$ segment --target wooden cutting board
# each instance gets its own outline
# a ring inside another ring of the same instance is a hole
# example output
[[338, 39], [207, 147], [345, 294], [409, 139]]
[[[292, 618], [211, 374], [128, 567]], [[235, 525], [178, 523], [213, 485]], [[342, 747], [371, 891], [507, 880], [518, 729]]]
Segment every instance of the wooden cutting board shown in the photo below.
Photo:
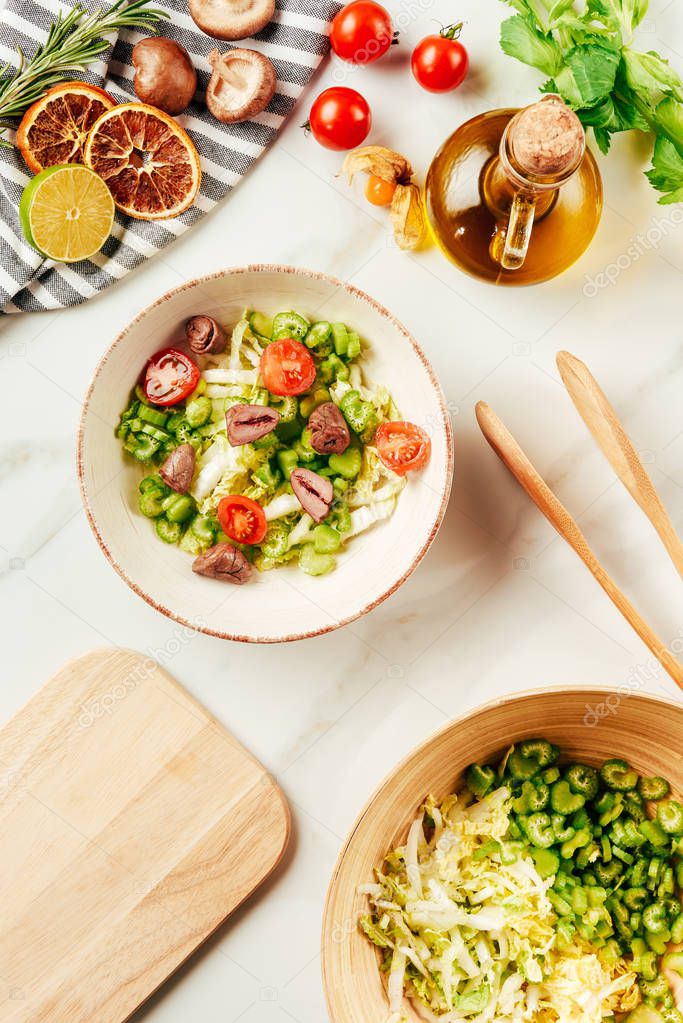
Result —
[[66, 665], [0, 733], [0, 1021], [15, 1023], [122, 1023], [201, 944], [277, 865], [287, 844], [291, 822], [284, 796], [264, 768], [153, 660], [128, 651], [98, 650]]

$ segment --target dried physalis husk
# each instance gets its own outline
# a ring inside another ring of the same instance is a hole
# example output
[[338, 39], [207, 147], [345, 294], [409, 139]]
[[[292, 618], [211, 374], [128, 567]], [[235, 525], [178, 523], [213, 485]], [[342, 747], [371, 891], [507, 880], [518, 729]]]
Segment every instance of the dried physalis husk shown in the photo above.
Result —
[[398, 184], [391, 204], [390, 215], [396, 242], [399, 247], [406, 250], [413, 250], [419, 247], [425, 235], [426, 226], [423, 205], [420, 190], [417, 185], [410, 183], [405, 185]]
[[361, 172], [376, 176], [397, 186], [391, 203], [390, 212], [396, 243], [401, 249], [410, 250], [418, 248], [425, 234], [425, 221], [420, 190], [418, 186], [411, 181], [413, 170], [409, 161], [399, 153], [383, 147], [373, 146], [365, 146], [348, 154], [344, 161], [342, 169], [351, 184], [355, 175]]
[[400, 154], [387, 148], [375, 146], [365, 146], [353, 151], [347, 155], [342, 166], [342, 170], [347, 176], [350, 184], [356, 173], [363, 172], [374, 175], [392, 183], [397, 183], [407, 184], [411, 179], [413, 172], [411, 165], [407, 159]]

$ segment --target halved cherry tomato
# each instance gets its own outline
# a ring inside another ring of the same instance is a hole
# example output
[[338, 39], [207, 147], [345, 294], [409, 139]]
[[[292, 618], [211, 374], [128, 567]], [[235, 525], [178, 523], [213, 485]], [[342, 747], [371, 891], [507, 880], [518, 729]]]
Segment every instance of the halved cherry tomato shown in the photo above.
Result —
[[391, 46], [394, 39], [394, 32], [390, 15], [384, 7], [372, 0], [353, 0], [336, 14], [332, 22], [330, 37], [332, 47], [336, 55], [346, 61], [357, 64], [369, 63], [381, 57]]
[[365, 190], [366, 199], [372, 204], [378, 206], [387, 206], [391, 204], [396, 190], [396, 183], [388, 181], [376, 175], [371, 174], [368, 178]]
[[423, 468], [428, 461], [431, 453], [431, 441], [428, 435], [421, 427], [406, 421], [382, 422], [377, 429], [374, 440], [381, 461], [398, 475], [405, 475], [408, 471]]
[[145, 370], [143, 389], [148, 400], [157, 405], [166, 406], [174, 405], [184, 399], [196, 389], [201, 375], [199, 367], [183, 352], [173, 347], [158, 352], [150, 358]]
[[267, 344], [261, 357], [260, 370], [265, 386], [271, 394], [283, 396], [297, 395], [303, 393], [312, 385], [316, 373], [314, 361], [309, 351], [300, 341], [289, 338], [284, 338]]
[[243, 544], [259, 544], [265, 536], [267, 529], [267, 521], [262, 507], [255, 501], [243, 495], [228, 495], [220, 500], [217, 509], [217, 516], [222, 529], [235, 542]]

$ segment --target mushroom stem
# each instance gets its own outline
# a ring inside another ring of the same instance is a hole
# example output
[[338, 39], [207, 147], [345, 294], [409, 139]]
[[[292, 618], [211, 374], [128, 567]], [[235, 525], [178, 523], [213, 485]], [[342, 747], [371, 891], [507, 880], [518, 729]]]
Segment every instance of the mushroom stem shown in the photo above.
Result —
[[212, 66], [212, 74], [206, 90], [206, 101], [208, 109], [223, 124], [246, 120], [265, 109], [274, 94], [277, 80], [273, 64], [268, 58], [253, 50], [235, 47], [222, 56], [214, 49], [208, 58]]
[[213, 49], [209, 55], [208, 60], [214, 70], [223, 81], [235, 88], [241, 90], [247, 88], [247, 81], [233, 69], [227, 65], [217, 49]]

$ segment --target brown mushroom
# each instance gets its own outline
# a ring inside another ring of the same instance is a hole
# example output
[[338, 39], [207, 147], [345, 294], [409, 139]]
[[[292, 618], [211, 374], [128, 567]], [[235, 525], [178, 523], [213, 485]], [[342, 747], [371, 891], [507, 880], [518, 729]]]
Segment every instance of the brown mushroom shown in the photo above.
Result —
[[311, 447], [320, 454], [340, 454], [347, 450], [350, 443], [350, 435], [348, 427], [344, 418], [338, 407], [332, 402], [325, 402], [316, 408], [309, 417], [308, 425], [311, 435]]
[[239, 585], [248, 581], [251, 575], [251, 565], [243, 553], [230, 544], [225, 542], [217, 544], [198, 556], [192, 564], [192, 569], [195, 573], [223, 581]]
[[251, 443], [267, 435], [274, 430], [280, 420], [280, 414], [269, 406], [245, 404], [232, 405], [226, 412], [226, 423], [228, 440], [231, 446], [239, 446]]
[[289, 481], [296, 496], [305, 512], [309, 514], [313, 520], [319, 523], [325, 519], [329, 512], [334, 496], [333, 486], [329, 479], [305, 468], [297, 468], [291, 472]]
[[195, 315], [188, 320], [185, 326], [186, 339], [191, 350], [196, 354], [219, 354], [225, 350], [227, 343], [226, 333], [216, 320], [205, 315]]
[[213, 69], [206, 93], [206, 104], [213, 116], [223, 123], [231, 123], [246, 120], [265, 109], [273, 96], [276, 86], [276, 74], [272, 62], [265, 56], [253, 50], [236, 48], [221, 55], [216, 49], [212, 50], [208, 59]]
[[152, 105], [172, 115], [180, 114], [190, 103], [197, 89], [197, 74], [187, 51], [182, 45], [168, 38], [155, 37], [143, 39], [135, 45], [132, 51], [132, 61], [135, 71], [133, 84], [137, 95], [142, 102]]
[[230, 41], [243, 39], [254, 35], [268, 24], [273, 17], [275, 9], [275, 0], [189, 0], [189, 11], [192, 18], [201, 30], [212, 37]]
[[173, 490], [178, 493], [183, 494], [187, 492], [191, 485], [196, 462], [196, 456], [194, 448], [188, 443], [183, 443], [173, 450], [165, 460], [159, 469], [159, 474], [164, 482]]

